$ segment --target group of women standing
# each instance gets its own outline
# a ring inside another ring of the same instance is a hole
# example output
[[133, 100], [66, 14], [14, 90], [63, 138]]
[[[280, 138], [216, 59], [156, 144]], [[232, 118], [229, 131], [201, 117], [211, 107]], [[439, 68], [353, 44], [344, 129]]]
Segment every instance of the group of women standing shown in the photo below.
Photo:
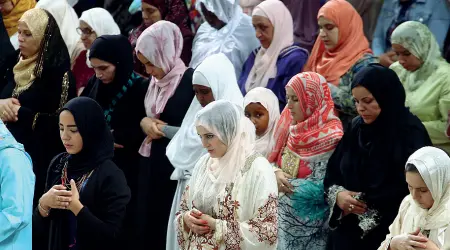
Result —
[[[179, 13], [187, 12], [183, 2], [142, 1], [144, 22], [127, 37], [120, 35], [120, 29], [106, 9], [95, 8], [82, 12], [77, 29], [70, 21], [77, 16], [67, 3], [41, 0], [38, 7], [27, 11], [21, 16], [17, 26], [20, 55], [14, 67], [6, 70], [0, 102], [1, 119], [19, 142], [23, 144], [33, 161], [36, 178], [33, 244], [38, 249], [85, 249], [139, 247], [146, 243], [157, 249], [376, 249], [381, 245], [394, 248], [406, 239], [397, 236], [413, 226], [422, 225], [424, 230], [415, 234], [417, 241], [430, 240], [440, 248], [449, 242], [435, 242], [440, 232], [432, 231], [449, 224], [419, 222], [406, 225], [397, 216], [412, 216], [410, 208], [420, 216], [434, 217], [433, 210], [443, 214], [442, 206], [446, 206], [446, 187], [435, 189], [436, 181], [445, 186], [446, 177], [430, 179], [426, 169], [431, 162], [422, 163], [414, 159], [428, 156], [413, 153], [423, 147], [433, 145], [447, 151], [450, 144], [445, 134], [448, 109], [449, 65], [442, 59], [437, 42], [427, 27], [417, 22], [404, 22], [393, 31], [391, 42], [399, 60], [390, 69], [377, 64], [364, 33], [362, 19], [349, 2], [342, 0], [330, 0], [320, 8], [317, 15], [318, 37], [310, 53], [295, 42], [293, 18], [285, 4], [278, 0], [266, 0], [251, 9], [251, 18], [243, 13], [237, 1], [200, 0], [195, 4], [205, 20], [194, 36], [189, 19]], [[429, 187], [431, 194], [420, 207], [431, 212], [420, 211], [410, 199], [420, 200], [415, 190]], [[425, 148], [445, 162], [450, 161], [438, 148]], [[409, 156], [416, 169], [407, 167], [405, 181], [405, 165]], [[402, 201], [408, 193], [408, 186], [412, 196]]]

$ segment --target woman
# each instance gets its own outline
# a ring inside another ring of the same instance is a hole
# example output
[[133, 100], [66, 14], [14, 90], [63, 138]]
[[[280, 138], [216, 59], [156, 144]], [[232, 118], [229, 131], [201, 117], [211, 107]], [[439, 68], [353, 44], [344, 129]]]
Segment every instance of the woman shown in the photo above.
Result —
[[[136, 52], [138, 58], [146, 68], [148, 73], [152, 76], [144, 102], [147, 117], [141, 119], [141, 129], [148, 137], [142, 142], [139, 152], [144, 158], [139, 165], [138, 209], [137, 214], [139, 218], [137, 232], [138, 236], [137, 249], [150, 239], [155, 249], [164, 249], [166, 232], [165, 228], [168, 218], [173, 195], [175, 191], [176, 182], [169, 180], [173, 169], [166, 155], [166, 148], [180, 126], [194, 95], [192, 88], [192, 80], [193, 70], [187, 68], [180, 57], [183, 49], [183, 38], [179, 28], [175, 24], [165, 21], [158, 21], [143, 32], [137, 41]], [[159, 233], [150, 230], [155, 223], [159, 225]], [[158, 218], [147, 216], [152, 211], [159, 214]], [[154, 193], [160, 187], [164, 187], [165, 192]], [[155, 207], [154, 202], [155, 198], [159, 201], [159, 205]], [[155, 222], [155, 218], [161, 222]]]
[[395, 52], [392, 49], [392, 44], [390, 39], [393, 31], [402, 23], [408, 21], [417, 21], [427, 26], [436, 39], [441, 51], [443, 51], [445, 38], [449, 27], [450, 27], [450, 5], [448, 4], [448, 0], [424, 1], [408, 0], [384, 0], [378, 19], [374, 35], [372, 46], [375, 55], [379, 56], [381, 65], [388, 67], [397, 60]]
[[204, 148], [208, 150], [208, 154], [202, 157], [197, 163], [190, 181], [183, 194], [180, 210], [176, 218], [177, 232], [179, 247], [184, 250], [189, 249], [276, 249], [277, 241], [277, 190], [275, 177], [267, 160], [262, 156], [254, 151], [254, 139], [255, 129], [249, 120], [244, 116], [242, 108], [227, 101], [216, 101], [208, 105], [197, 114], [195, 124]]
[[[84, 46], [87, 51], [78, 58], [76, 63], [81, 65], [84, 63], [90, 68], [92, 68], [89, 58], [89, 52], [95, 39], [101, 36], [106, 35], [117, 35], [121, 34], [118, 26], [109, 12], [104, 9], [100, 8], [93, 8], [82, 13], [82, 14], [79, 20], [79, 27], [76, 29], [81, 36], [81, 40]], [[77, 92], [80, 96], [87, 84], [86, 78], [90, 78], [95, 72], [92, 70], [85, 71], [80, 69], [81, 71], [77, 69], [76, 73], [82, 75], [78, 78], [82, 78], [85, 80], [77, 85]]]
[[445, 152], [439, 149], [431, 147], [425, 147], [420, 149], [410, 156], [406, 165], [406, 180], [408, 184], [410, 194], [401, 203], [398, 215], [389, 229], [390, 231], [385, 240], [381, 245], [379, 250], [397, 249], [403, 249], [400, 247], [414, 247], [414, 249], [429, 249], [433, 250], [446, 249], [450, 249], [450, 232], [448, 229], [450, 225], [450, 163], [450, 158]]
[[[90, 49], [90, 62], [96, 73], [89, 81], [82, 94], [95, 100], [99, 103], [103, 110], [108, 127], [111, 129], [115, 143], [114, 162], [124, 172], [131, 190], [133, 197], [135, 197], [138, 172], [137, 169], [140, 157], [138, 151], [145, 136], [140, 127], [140, 122], [146, 115], [145, 109], [143, 103], [149, 85], [148, 81], [138, 76], [133, 72], [132, 55], [132, 48], [126, 37], [119, 35], [106, 35], [97, 38]], [[121, 53], [111, 53], [116, 51]]]
[[[138, 38], [145, 30], [153, 24], [161, 20], [164, 20], [176, 24], [182, 33], [183, 41], [183, 48], [181, 58], [186, 65], [189, 65], [192, 54], [192, 44], [194, 35], [191, 28], [191, 25], [187, 8], [183, 0], [142, 0], [142, 13], [143, 23], [138, 27], [132, 30], [129, 37], [129, 41], [135, 49]], [[148, 77], [149, 75], [146, 73], [145, 68], [135, 56], [134, 58], [134, 68], [137, 73]]]
[[55, 20], [47, 11], [35, 8], [26, 12], [19, 21], [19, 29], [20, 55], [19, 60], [12, 70], [13, 76], [4, 88], [0, 95], [0, 117], [5, 123], [18, 142], [24, 145], [25, 149], [30, 155], [33, 161], [33, 167], [36, 177], [35, 199], [41, 196], [45, 185], [45, 178], [48, 166], [52, 158], [63, 149], [57, 133], [57, 114], [66, 102], [76, 96], [75, 84], [70, 69], [70, 59], [68, 51]]
[[1, 6], [0, 11], [3, 16], [3, 22], [7, 30], [7, 32], [11, 42], [15, 49], [18, 49], [19, 46], [17, 30], [18, 32], [18, 24], [19, 20], [25, 12], [35, 7], [37, 1], [33, 0], [5, 0], [1, 2]]
[[249, 17], [243, 13], [238, 0], [217, 1], [213, 0], [198, 0], [196, 3], [196, 8], [201, 11], [202, 16], [206, 21], [199, 28], [193, 42], [192, 55], [192, 59], [190, 63], [190, 67], [195, 69], [198, 65], [202, 63], [204, 59], [211, 55], [219, 53], [225, 54], [234, 66], [237, 79], [241, 74], [242, 68], [245, 61], [253, 50], [260, 46], [260, 42], [256, 39], [255, 32]]
[[282, 114], [275, 131], [275, 146], [268, 160], [276, 166], [275, 170], [280, 194], [279, 203], [278, 223], [279, 233], [278, 249], [325, 249], [327, 232], [325, 224], [328, 213], [328, 208], [322, 197], [323, 192], [323, 183], [327, 162], [343, 135], [342, 123], [334, 113], [334, 106], [326, 80], [318, 74], [310, 72], [305, 72], [294, 76], [286, 87], [288, 103]]
[[325, 196], [331, 209], [329, 220], [329, 225], [332, 230], [327, 243], [327, 249], [347, 249], [352, 250], [369, 249], [376, 249], [383, 240], [397, 213], [400, 203], [407, 193], [407, 186], [405, 182], [404, 167], [408, 157], [420, 147], [432, 145], [425, 128], [418, 118], [411, 114], [405, 106], [405, 92], [395, 72], [378, 64], [370, 64], [360, 71], [355, 77], [352, 84], [352, 92], [359, 115], [347, 129], [341, 141], [329, 161], [324, 182], [325, 190]]
[[114, 249], [125, 213], [126, 207], [130, 199], [130, 192], [123, 173], [113, 162], [113, 137], [105, 121], [102, 108], [92, 99], [84, 97], [74, 99], [65, 105], [59, 116], [60, 137], [67, 151], [58, 155], [52, 160], [48, 170], [46, 185], [46, 192], [40, 199], [33, 216], [33, 249], [47, 249], [51, 250], [70, 249]]
[[355, 74], [367, 65], [376, 61], [372, 54], [367, 39], [364, 35], [362, 19], [350, 3], [344, 0], [330, 0], [319, 10], [318, 17], [318, 21], [320, 32], [304, 71], [312, 71], [321, 74], [328, 81], [335, 107], [339, 112], [339, 117], [345, 126], [353, 118], [357, 115], [351, 92], [351, 84]]
[[256, 36], [261, 43], [261, 47], [256, 54], [252, 53], [248, 58], [243, 67], [242, 73], [238, 82], [243, 95], [255, 87], [265, 87], [273, 91], [279, 99], [280, 111], [286, 106], [286, 96], [285, 87], [288, 81], [296, 74], [301, 71], [308, 58], [308, 51], [294, 44], [293, 37], [293, 28], [292, 17], [289, 11], [281, 1], [277, 0], [267, 0], [257, 6], [253, 12], [252, 21], [256, 31]]
[[195, 115], [204, 107], [215, 100], [227, 100], [239, 106], [243, 105], [243, 98], [241, 93], [238, 88], [234, 72], [233, 66], [226, 56], [219, 53], [206, 58], [204, 62], [196, 69], [193, 75], [193, 86], [196, 96], [192, 101], [180, 127], [178, 131], [167, 147], [166, 154], [172, 165], [175, 169], [169, 178], [178, 182], [172, 205], [167, 233], [167, 250], [178, 250], [177, 236], [175, 226], [173, 222], [175, 219], [175, 214], [179, 211], [182, 194], [191, 176], [195, 165], [202, 155], [208, 152], [202, 148], [202, 143], [195, 129]]
[[402, 24], [393, 32], [391, 40], [393, 50], [398, 56], [398, 61], [390, 66], [396, 72], [404, 86], [406, 93], [406, 104], [410, 109], [423, 123], [429, 134], [434, 146], [442, 149], [450, 153], [450, 142], [445, 134], [448, 115], [450, 108], [450, 66], [441, 55], [438, 44], [430, 30], [424, 25], [418, 22], [409, 21]]
[[256, 132], [255, 150], [260, 153], [265, 157], [268, 157], [272, 149], [274, 142], [273, 138], [276, 125], [280, 117], [280, 113], [278, 100], [271, 90], [261, 87], [257, 87], [248, 92], [244, 99], [244, 108], [245, 116], [250, 119], [255, 126]]

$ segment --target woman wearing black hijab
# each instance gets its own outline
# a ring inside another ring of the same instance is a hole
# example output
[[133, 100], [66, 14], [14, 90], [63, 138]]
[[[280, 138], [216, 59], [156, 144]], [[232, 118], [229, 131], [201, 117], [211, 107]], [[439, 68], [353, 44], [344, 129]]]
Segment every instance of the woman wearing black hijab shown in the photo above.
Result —
[[33, 249], [46, 249], [50, 250], [71, 249], [85, 250], [90, 249], [114, 249], [121, 226], [130, 197], [130, 192], [123, 173], [112, 161], [114, 153], [112, 135], [106, 124], [101, 107], [94, 100], [84, 97], [78, 97], [67, 103], [62, 110], [59, 117], [60, 136], [67, 152], [60, 154], [53, 159], [48, 170], [46, 185], [46, 192], [40, 199], [33, 216]]
[[409, 156], [418, 149], [427, 146], [431, 146], [431, 141], [421, 121], [405, 107], [405, 92], [401, 83], [395, 72], [378, 64], [370, 64], [356, 75], [352, 84], [352, 92], [359, 115], [346, 130], [342, 139], [328, 163], [326, 176], [324, 182], [326, 192], [325, 196], [330, 206], [331, 210], [329, 225], [332, 230], [327, 245], [327, 249], [335, 250], [340, 249], [350, 250], [355, 249], [377, 249], [389, 231], [388, 228], [395, 218], [402, 200], [408, 193], [408, 187], [405, 181], [404, 167]]

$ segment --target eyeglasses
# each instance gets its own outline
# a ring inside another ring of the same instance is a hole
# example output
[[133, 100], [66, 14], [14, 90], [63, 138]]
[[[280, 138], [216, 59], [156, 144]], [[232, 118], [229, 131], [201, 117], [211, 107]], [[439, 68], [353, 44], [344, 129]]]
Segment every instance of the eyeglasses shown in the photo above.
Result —
[[90, 35], [94, 33], [94, 31], [88, 28], [85, 28], [83, 29], [79, 27], [76, 29], [78, 34], [81, 35]]

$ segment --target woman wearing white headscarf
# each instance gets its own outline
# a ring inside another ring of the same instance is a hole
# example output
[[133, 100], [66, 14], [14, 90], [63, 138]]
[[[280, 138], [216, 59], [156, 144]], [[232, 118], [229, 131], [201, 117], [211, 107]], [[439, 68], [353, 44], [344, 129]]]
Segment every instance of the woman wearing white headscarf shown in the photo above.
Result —
[[277, 206], [278, 202], [276, 180], [269, 162], [261, 155], [254, 150], [255, 128], [244, 115], [242, 108], [230, 102], [221, 100], [209, 104], [196, 115], [195, 126], [204, 147], [208, 150], [208, 154], [202, 157], [195, 166], [192, 177], [183, 194], [179, 212], [176, 217], [177, 235], [180, 248], [184, 250], [191, 249], [244, 249], [249, 250], [276, 249], [277, 241]]
[[379, 250], [415, 249], [446, 250], [450, 250], [450, 158], [445, 152], [437, 148], [431, 147], [425, 147], [418, 150], [413, 154], [409, 158], [406, 165], [406, 180], [408, 184], [410, 193], [402, 202], [397, 216], [390, 228], [390, 232], [387, 236], [385, 241], [380, 246]]
[[[237, 86], [233, 66], [225, 55], [220, 53], [211, 56], [205, 59], [194, 72], [192, 82], [196, 91], [196, 96], [193, 100], [184, 118], [180, 128], [167, 147], [166, 155], [175, 169], [170, 179], [178, 181], [176, 192], [173, 199], [167, 234], [167, 250], [179, 249], [177, 241], [177, 237], [174, 224], [175, 215], [180, 209], [180, 203], [182, 194], [192, 174], [194, 167], [197, 162], [207, 151], [202, 147], [202, 143], [195, 129], [195, 115], [206, 105], [215, 100], [227, 100], [242, 107], [243, 101], [243, 97]], [[204, 93], [209, 90], [209, 94]]]
[[195, 68], [207, 57], [214, 54], [221, 53], [225, 54], [232, 63], [238, 79], [241, 73], [243, 64], [252, 51], [260, 46], [259, 42], [256, 38], [254, 29], [250, 17], [243, 13], [238, 0], [223, 0], [219, 1], [213, 0], [199, 0], [196, 4], [196, 9], [199, 10], [206, 21], [199, 28], [193, 42], [192, 55], [192, 59], [190, 63], [190, 67]]
[[419, 22], [409, 21], [398, 26], [392, 34], [391, 41], [393, 50], [398, 54], [398, 62], [393, 63], [390, 68], [396, 72], [400, 79], [406, 91], [406, 106], [410, 108], [411, 112], [419, 118], [423, 123], [431, 139], [434, 146], [444, 149], [448, 153], [450, 153], [450, 142], [445, 134], [447, 122], [448, 112], [450, 109], [450, 64], [445, 61], [441, 54], [438, 43], [432, 33], [427, 26]]
[[255, 126], [256, 130], [256, 143], [255, 147], [256, 151], [267, 157], [271, 152], [274, 145], [274, 133], [276, 125], [280, 117], [280, 113], [278, 100], [274, 93], [270, 90], [262, 87], [257, 87], [248, 92], [244, 99], [245, 116], [251, 120]]
[[252, 16], [252, 20], [256, 33], [256, 37], [261, 41], [261, 47], [257, 50], [249, 55], [242, 69], [242, 72], [238, 80], [239, 87], [244, 95], [255, 87], [264, 87], [270, 89], [278, 97], [279, 101], [280, 110], [284, 109], [287, 102], [285, 88], [290, 79], [301, 71], [308, 58], [308, 51], [295, 44], [294, 43], [294, 34], [292, 17], [288, 9], [282, 1], [278, 0], [266, 0], [254, 8]]

